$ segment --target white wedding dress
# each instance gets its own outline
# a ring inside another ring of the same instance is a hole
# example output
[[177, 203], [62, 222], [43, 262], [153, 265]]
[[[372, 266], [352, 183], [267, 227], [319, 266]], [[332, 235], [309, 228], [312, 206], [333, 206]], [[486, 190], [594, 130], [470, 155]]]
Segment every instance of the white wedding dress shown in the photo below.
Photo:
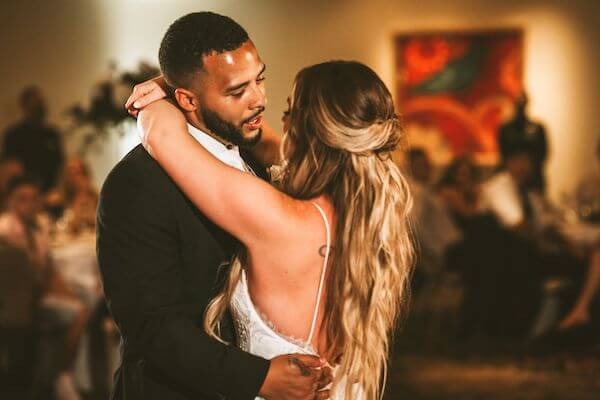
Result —
[[[313, 203], [323, 218], [327, 234], [327, 245], [317, 293], [317, 297], [309, 332], [309, 338], [305, 341], [284, 335], [278, 332], [275, 326], [264, 317], [254, 305], [250, 296], [245, 271], [242, 271], [242, 276], [235, 289], [232, 297], [230, 306], [234, 321], [238, 344], [241, 349], [247, 352], [267, 359], [271, 359], [280, 355], [298, 353], [303, 354], [318, 355], [317, 351], [311, 344], [313, 337], [324, 283], [331, 245], [331, 239], [329, 223], [323, 210], [318, 204]], [[343, 377], [336, 388], [335, 393], [331, 393], [330, 400], [345, 400], [344, 394], [346, 381]], [[359, 386], [354, 386], [352, 400], [363, 400], [364, 396]], [[257, 400], [262, 399], [257, 396]]]

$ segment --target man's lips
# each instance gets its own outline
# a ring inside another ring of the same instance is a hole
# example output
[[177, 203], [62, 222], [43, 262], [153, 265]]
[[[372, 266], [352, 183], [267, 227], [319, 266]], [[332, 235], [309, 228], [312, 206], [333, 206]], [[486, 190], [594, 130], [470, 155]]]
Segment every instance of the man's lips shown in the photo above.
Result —
[[262, 115], [258, 115], [258, 116], [244, 123], [249, 129], [253, 130], [258, 129], [262, 126], [263, 120], [263, 119]]

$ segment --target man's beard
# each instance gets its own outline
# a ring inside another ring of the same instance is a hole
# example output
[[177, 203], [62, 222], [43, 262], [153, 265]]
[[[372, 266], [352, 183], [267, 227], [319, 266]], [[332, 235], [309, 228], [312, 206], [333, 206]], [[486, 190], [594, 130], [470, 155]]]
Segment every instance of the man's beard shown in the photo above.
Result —
[[[262, 129], [259, 129], [254, 136], [247, 138], [243, 136], [243, 128], [230, 123], [222, 119], [214, 112], [206, 107], [200, 107], [200, 113], [206, 127], [214, 134], [226, 141], [245, 149], [251, 148], [260, 141], [262, 134]], [[245, 120], [244, 123], [249, 121], [255, 118], [265, 110], [263, 108], [253, 116]]]

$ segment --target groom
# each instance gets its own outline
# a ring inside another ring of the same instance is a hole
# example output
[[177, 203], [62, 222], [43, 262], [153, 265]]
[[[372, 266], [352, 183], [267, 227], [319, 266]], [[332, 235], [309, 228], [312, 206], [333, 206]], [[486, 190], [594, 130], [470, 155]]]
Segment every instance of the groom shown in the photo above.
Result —
[[[328, 383], [321, 373], [304, 368], [321, 366], [318, 358], [304, 355], [285, 355], [268, 361], [212, 339], [203, 331], [203, 313], [209, 301], [217, 292], [217, 270], [233, 253], [236, 241], [205, 218], [181, 192], [142, 147], [138, 145], [111, 171], [102, 189], [98, 211], [97, 253], [108, 305], [122, 336], [122, 362], [115, 376], [113, 400], [228, 399], [251, 400], [258, 396], [273, 400], [324, 399], [328, 392], [315, 393], [316, 388]], [[207, 12], [186, 15], [173, 23], [162, 40], [159, 57], [163, 75], [171, 87], [176, 88], [174, 98], [187, 117], [190, 134], [215, 156], [224, 162], [249, 173], [260, 174], [261, 168], [241, 154], [261, 141], [262, 118], [266, 102], [264, 83], [265, 66], [245, 30], [230, 18]], [[231, 324], [223, 323], [222, 334], [234, 340]]]

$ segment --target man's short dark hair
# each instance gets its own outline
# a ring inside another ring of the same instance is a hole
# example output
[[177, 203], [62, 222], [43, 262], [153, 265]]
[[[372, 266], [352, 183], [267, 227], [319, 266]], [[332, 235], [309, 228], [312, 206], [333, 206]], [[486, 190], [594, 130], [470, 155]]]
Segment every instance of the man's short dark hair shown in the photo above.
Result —
[[159, 53], [159, 59], [161, 70], [169, 85], [176, 87], [189, 87], [192, 78], [195, 73], [203, 68], [203, 57], [214, 52], [221, 53], [237, 49], [249, 39], [247, 32], [237, 23], [229, 17], [210, 12], [198, 12], [185, 15], [176, 20], [168, 29], [161, 42]]
[[22, 106], [26, 106], [34, 97], [38, 96], [41, 92], [40, 88], [38, 86], [34, 85], [29, 85], [22, 89], [22, 90], [19, 95], [19, 104]]

